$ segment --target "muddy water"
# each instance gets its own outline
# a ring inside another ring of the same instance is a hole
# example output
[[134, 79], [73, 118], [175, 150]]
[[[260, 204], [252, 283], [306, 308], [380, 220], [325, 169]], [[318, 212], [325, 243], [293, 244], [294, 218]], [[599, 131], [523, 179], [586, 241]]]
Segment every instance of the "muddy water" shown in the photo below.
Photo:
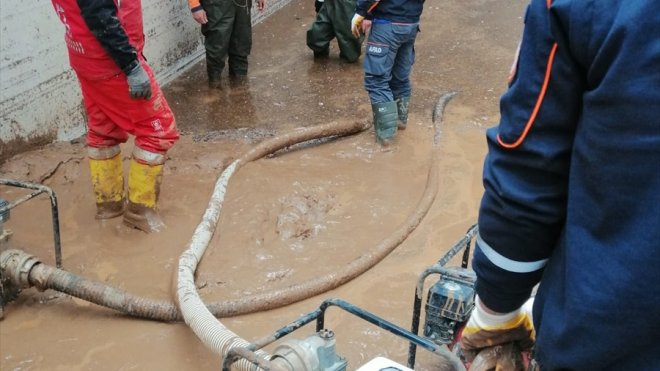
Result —
[[[284, 308], [222, 320], [231, 329], [252, 341], [312, 310], [326, 297], [340, 297], [404, 327], [409, 327], [416, 275], [440, 257], [474, 222], [482, 188], [480, 177], [485, 146], [484, 129], [497, 121], [497, 100], [503, 90], [521, 27], [524, 2], [470, 1], [426, 2], [412, 78], [415, 88], [408, 129], [400, 133], [395, 147], [385, 151], [374, 143], [373, 131], [272, 156], [246, 165], [232, 178], [218, 228], [196, 276], [202, 298], [210, 302], [281, 288], [337, 269], [388, 236], [412, 212], [423, 191], [429, 166], [438, 166], [441, 173], [440, 190], [430, 212], [414, 233], [393, 253], [366, 274], [333, 291]], [[370, 112], [360, 66], [341, 63], [334, 43], [329, 60], [316, 64], [303, 42], [314, 12], [311, 3], [295, 1], [255, 28], [249, 85], [239, 88], [224, 82], [221, 90], [207, 90], [203, 62], [164, 88], [184, 135], [172, 151], [166, 166], [160, 208], [168, 228], [160, 234], [148, 235], [124, 227], [119, 220], [100, 222], [93, 220], [94, 207], [83, 143], [62, 143], [16, 156], [0, 168], [3, 177], [44, 182], [58, 192], [65, 269], [153, 299], [171, 299], [172, 278], [180, 252], [184, 249], [205, 208], [216, 177], [228, 163], [260, 140], [292, 129], [337, 120], [368, 119]], [[0, 324], [0, 370], [144, 370], [219, 369], [220, 359], [204, 347], [185, 325], [156, 323], [122, 317], [108, 310], [54, 293], [28, 290], [5, 310], [5, 318]], [[351, 370], [380, 354], [404, 363], [408, 345], [380, 329], [332, 309], [325, 323], [337, 333], [339, 353], [348, 358]], [[13, 210], [9, 227], [14, 233], [12, 244], [53, 263], [48, 199], [38, 198]], [[447, 107], [438, 164], [431, 164], [432, 111], [440, 93], [457, 90], [459, 94]], [[439, 365], [422, 351], [418, 369], [436, 369]], [[15, 199], [25, 192], [2, 187], [2, 198]], [[131, 143], [123, 146], [124, 165], [128, 165]], [[296, 337], [307, 336], [313, 328], [303, 328]]]

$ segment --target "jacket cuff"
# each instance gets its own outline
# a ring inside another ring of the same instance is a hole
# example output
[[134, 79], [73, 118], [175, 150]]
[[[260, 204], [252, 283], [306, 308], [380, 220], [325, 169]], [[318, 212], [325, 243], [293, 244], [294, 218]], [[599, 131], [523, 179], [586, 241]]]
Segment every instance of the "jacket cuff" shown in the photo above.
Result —
[[139, 60], [136, 58], [125, 66], [121, 68], [125, 74], [127, 74], [135, 68], [140, 64]]
[[539, 282], [543, 272], [543, 269], [525, 273], [518, 273], [507, 271], [495, 265], [486, 257], [478, 243], [476, 244], [474, 251], [472, 266], [477, 276], [475, 290], [480, 299], [487, 307], [493, 311], [501, 313], [508, 313], [516, 310], [521, 307], [530, 296], [534, 285]]
[[198, 6], [192, 7], [190, 9], [191, 13], [193, 13], [199, 11], [199, 10], [203, 10], [203, 7], [200, 5], [196, 5]]

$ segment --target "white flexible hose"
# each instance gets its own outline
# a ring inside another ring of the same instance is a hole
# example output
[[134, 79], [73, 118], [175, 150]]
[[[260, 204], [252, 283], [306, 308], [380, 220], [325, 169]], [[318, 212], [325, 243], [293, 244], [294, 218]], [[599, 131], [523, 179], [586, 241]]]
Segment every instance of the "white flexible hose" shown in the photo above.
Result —
[[[244, 164], [276, 151], [292, 144], [314, 139], [340, 135], [348, 135], [364, 130], [366, 126], [359, 123], [333, 123], [298, 130], [267, 141], [249, 151], [241, 157], [230, 164], [221, 174], [216, 182], [208, 206], [187, 247], [180, 257], [177, 275], [177, 302], [184, 320], [203, 343], [212, 350], [224, 358], [230, 349], [237, 347], [245, 347], [250, 344], [225, 326], [209, 311], [197, 292], [194, 275], [198, 265], [202, 258], [216, 229], [230, 177]], [[247, 360], [241, 359], [233, 365], [240, 370], [255, 370], [256, 366]], [[270, 354], [260, 350], [255, 353], [266, 359], [270, 359]]]
[[[236, 347], [247, 347], [249, 343], [227, 328], [209, 312], [197, 292], [194, 277], [195, 271], [213, 235], [220, 213], [225, 196], [229, 179], [239, 166], [240, 161], [236, 160], [226, 168], [216, 182], [212, 196], [200, 223], [197, 227], [185, 252], [180, 256], [178, 272], [177, 295], [179, 306], [185, 321], [205, 345], [223, 357], [229, 349]], [[248, 361], [243, 359], [236, 362], [235, 366], [242, 370], [251, 370], [255, 367]], [[269, 358], [269, 353], [257, 350], [257, 354], [265, 358]]]

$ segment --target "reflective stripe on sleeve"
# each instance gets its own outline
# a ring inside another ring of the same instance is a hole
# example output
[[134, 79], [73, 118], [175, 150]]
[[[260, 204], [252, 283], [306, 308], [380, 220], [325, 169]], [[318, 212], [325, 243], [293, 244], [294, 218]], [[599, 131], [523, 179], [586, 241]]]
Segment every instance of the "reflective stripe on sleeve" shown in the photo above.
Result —
[[536, 271], [544, 267], [547, 263], [548, 259], [544, 259], [530, 262], [521, 262], [510, 259], [498, 253], [488, 244], [483, 240], [479, 234], [477, 237], [477, 242], [478, 246], [491, 263], [504, 270], [515, 273], [528, 273]]

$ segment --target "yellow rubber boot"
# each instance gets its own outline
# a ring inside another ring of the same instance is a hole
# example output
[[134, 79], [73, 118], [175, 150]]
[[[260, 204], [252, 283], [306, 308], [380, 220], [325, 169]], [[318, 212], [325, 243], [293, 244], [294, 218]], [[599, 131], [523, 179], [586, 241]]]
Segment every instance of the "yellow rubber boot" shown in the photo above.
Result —
[[124, 194], [124, 183], [121, 154], [117, 154], [113, 157], [108, 159], [89, 159], [90, 170], [97, 208], [96, 219], [107, 219], [116, 217], [123, 214], [125, 205]]
[[130, 165], [128, 181], [128, 205], [124, 215], [124, 224], [148, 233], [157, 232], [163, 228], [164, 224], [161, 219], [156, 210], [156, 206], [162, 180], [163, 164], [153, 165], [144, 164], [132, 159]]

